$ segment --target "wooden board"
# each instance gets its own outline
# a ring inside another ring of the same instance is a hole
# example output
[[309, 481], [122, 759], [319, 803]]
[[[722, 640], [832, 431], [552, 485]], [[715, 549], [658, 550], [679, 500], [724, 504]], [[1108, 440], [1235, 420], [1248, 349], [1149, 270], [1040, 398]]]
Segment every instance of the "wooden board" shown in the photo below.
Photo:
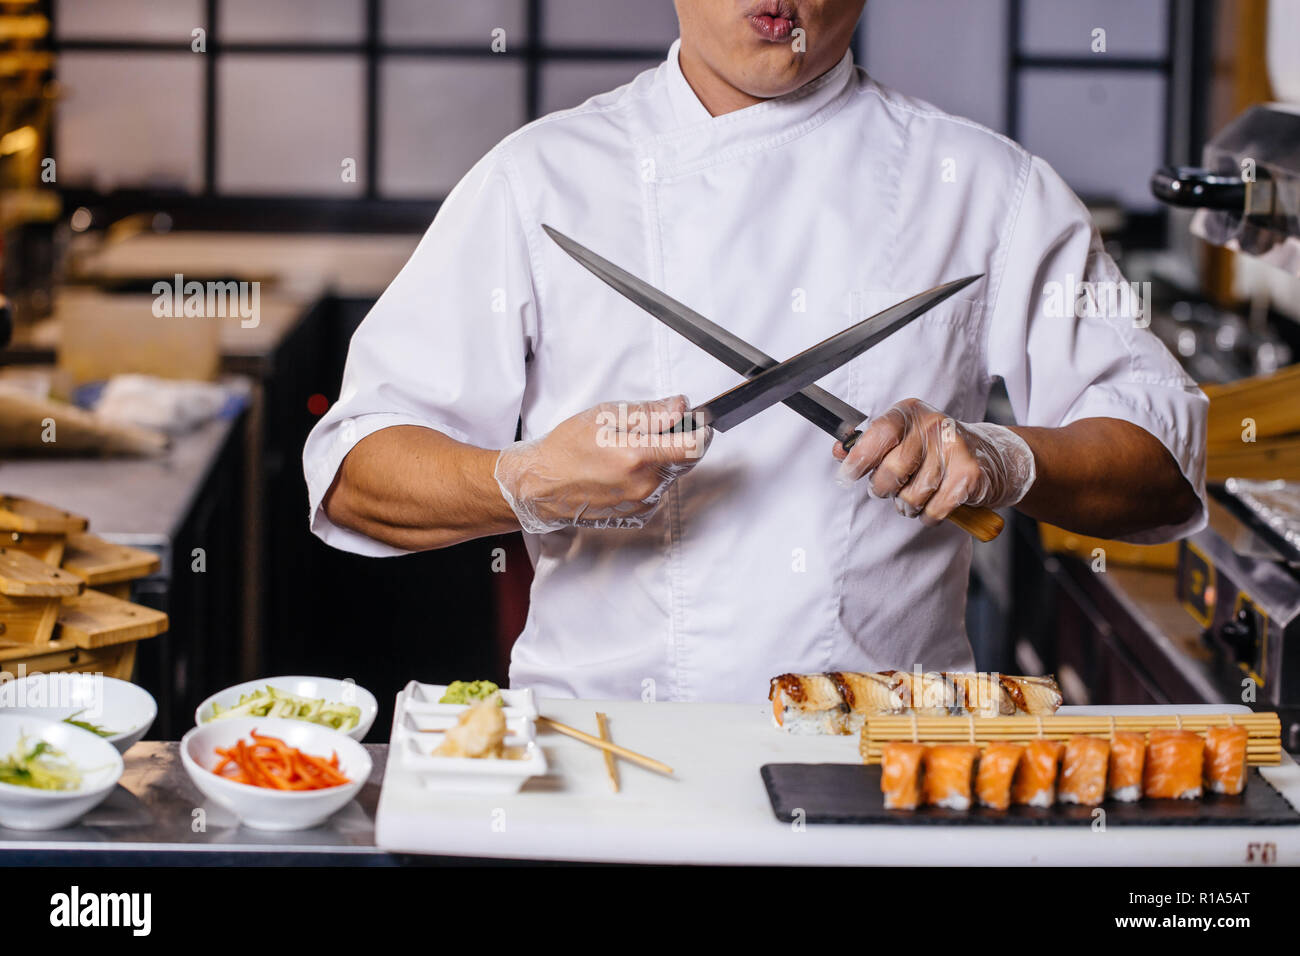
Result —
[[11, 597], [0, 593], [0, 640], [20, 645], [34, 646], [47, 644], [52, 638], [60, 605], [60, 599], [56, 597]]
[[[1055, 826], [1087, 828], [1093, 825], [1096, 808], [1076, 805], [1045, 807], [1014, 806], [1004, 811], [979, 807], [962, 811], [929, 806], [907, 811], [885, 809], [880, 784], [880, 765], [824, 764], [767, 764], [760, 768], [775, 817], [784, 824], [799, 819], [809, 824], [867, 824], [977, 826]], [[1209, 794], [1198, 800], [1142, 800], [1132, 804], [1108, 800], [1102, 804], [1106, 826], [1259, 826], [1300, 825], [1300, 814], [1252, 766], [1244, 793], [1234, 796]]]
[[68, 534], [84, 531], [89, 524], [86, 518], [31, 499], [12, 495], [0, 495], [0, 531], [36, 534]]
[[1256, 438], [1262, 439], [1300, 431], [1300, 403], [1295, 399], [1300, 386], [1300, 364], [1289, 366], [1269, 375], [1250, 378], [1231, 383], [1204, 386], [1203, 390], [1210, 399], [1207, 433], [1210, 445], [1240, 441], [1246, 419], [1253, 421]]
[[[16, 392], [0, 392], [0, 451], [20, 451], [45, 455], [91, 454], [160, 455], [167, 449], [169, 441], [162, 433], [129, 425], [110, 422], [69, 403], [36, 398]], [[52, 426], [54, 441], [47, 441]]]
[[1207, 448], [1207, 479], [1212, 482], [1221, 482], [1231, 477], [1267, 480], [1277, 479], [1300, 480], [1300, 435], [1286, 435], [1278, 437], [1261, 438], [1254, 442], [1235, 440], [1209, 444]]
[[5, 546], [28, 554], [47, 565], [59, 567], [63, 557], [66, 540], [64, 534], [37, 534], [13, 531], [6, 534], [0, 534], [0, 540]]
[[138, 643], [132, 642], [95, 649], [82, 649], [66, 641], [53, 641], [37, 649], [29, 647], [6, 647], [0, 637], [0, 669], [19, 677], [35, 673], [99, 673], [122, 680], [131, 681]]
[[1140, 545], [1097, 538], [1079, 534], [1039, 521], [1040, 541], [1047, 552], [1072, 554], [1089, 563], [1095, 560], [1097, 548], [1102, 550], [1107, 564], [1155, 568], [1169, 570], [1176, 568], [1178, 556], [1178, 543], [1155, 545]]
[[0, 595], [11, 597], [50, 597], [63, 598], [79, 594], [84, 590], [85, 584], [74, 575], [49, 565], [21, 551], [6, 546], [0, 548]]
[[62, 562], [62, 568], [80, 578], [90, 587], [95, 587], [129, 581], [151, 574], [160, 567], [160, 559], [151, 552], [107, 541], [94, 535], [82, 532], [68, 536]]
[[164, 632], [168, 626], [168, 616], [163, 612], [92, 590], [86, 590], [82, 595], [64, 599], [58, 611], [57, 639], [68, 641], [82, 648], [98, 648], [152, 637]]

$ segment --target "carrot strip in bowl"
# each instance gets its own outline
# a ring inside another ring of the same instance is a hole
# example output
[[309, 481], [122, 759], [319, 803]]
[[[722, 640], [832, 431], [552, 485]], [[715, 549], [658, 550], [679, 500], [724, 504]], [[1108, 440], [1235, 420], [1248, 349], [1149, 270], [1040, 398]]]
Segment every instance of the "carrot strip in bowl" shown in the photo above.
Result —
[[349, 779], [340, 771], [337, 751], [329, 759], [305, 753], [277, 738], [259, 734], [255, 730], [250, 733], [252, 744], [241, 739], [231, 748], [214, 748], [216, 755], [221, 759], [212, 772], [234, 782], [270, 789], [286, 791], [303, 791], [323, 789], [348, 783]]

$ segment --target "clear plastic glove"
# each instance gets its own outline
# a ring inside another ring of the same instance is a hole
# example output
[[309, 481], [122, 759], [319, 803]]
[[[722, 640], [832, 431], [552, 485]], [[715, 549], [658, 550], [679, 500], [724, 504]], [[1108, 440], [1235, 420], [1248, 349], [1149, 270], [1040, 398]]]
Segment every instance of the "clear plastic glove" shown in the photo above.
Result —
[[599, 528], [640, 528], [652, 517], [669, 485], [696, 465], [711, 441], [712, 428], [676, 433], [669, 431], [690, 407], [684, 395], [654, 402], [605, 402], [568, 419], [540, 439], [513, 443], [500, 452], [493, 472], [502, 493], [526, 532], [543, 533], [573, 526]]
[[1018, 503], [1030, 489], [1036, 477], [1034, 457], [1026, 441], [1006, 427], [991, 424], [958, 422], [937, 409], [917, 399], [905, 399], [871, 422], [847, 455], [837, 442], [833, 454], [842, 462], [836, 480], [844, 486], [868, 474], [871, 491], [879, 497], [893, 498], [898, 512], [908, 517], [920, 517], [925, 525], [937, 525], [961, 504], [996, 508]]

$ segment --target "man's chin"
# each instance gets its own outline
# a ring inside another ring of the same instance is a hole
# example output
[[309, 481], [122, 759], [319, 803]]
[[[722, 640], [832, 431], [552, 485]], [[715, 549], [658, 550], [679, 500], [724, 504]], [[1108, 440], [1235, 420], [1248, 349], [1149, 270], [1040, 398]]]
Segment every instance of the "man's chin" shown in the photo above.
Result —
[[750, 96], [762, 99], [769, 99], [785, 95], [796, 90], [811, 78], [803, 75], [804, 59], [798, 55], [788, 52], [781, 54], [756, 57], [754, 61], [746, 64], [743, 74], [734, 85]]

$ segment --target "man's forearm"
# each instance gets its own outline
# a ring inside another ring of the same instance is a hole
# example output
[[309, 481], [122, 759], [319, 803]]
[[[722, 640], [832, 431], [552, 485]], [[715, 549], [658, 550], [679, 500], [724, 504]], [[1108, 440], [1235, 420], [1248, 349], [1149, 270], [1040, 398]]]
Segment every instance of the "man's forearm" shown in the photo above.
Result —
[[1037, 476], [1033, 486], [1017, 507], [1026, 514], [1081, 534], [1112, 538], [1146, 528], [1178, 524], [1188, 519], [1199, 506], [1195, 492], [1168, 451], [1151, 433], [1129, 422], [1107, 418], [1084, 419], [1061, 428], [1013, 427], [1034, 452]]
[[434, 430], [417, 426], [398, 426], [380, 430], [359, 441], [344, 460], [323, 502], [326, 514], [334, 523], [396, 547], [413, 551], [445, 547], [478, 537], [518, 530], [518, 520], [502, 496], [492, 472], [499, 452], [466, 445]]

